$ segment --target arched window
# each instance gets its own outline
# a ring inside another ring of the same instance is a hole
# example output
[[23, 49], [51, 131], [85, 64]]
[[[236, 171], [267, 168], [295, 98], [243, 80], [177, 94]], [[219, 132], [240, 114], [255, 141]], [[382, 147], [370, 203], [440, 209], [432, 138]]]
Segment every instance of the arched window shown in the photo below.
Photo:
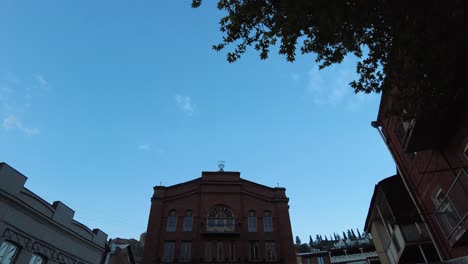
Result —
[[175, 210], [171, 210], [167, 219], [167, 223], [166, 230], [168, 232], [174, 232], [176, 231], [177, 221], [176, 212]]
[[37, 254], [33, 254], [31, 257], [29, 264], [44, 264], [46, 262], [44, 257], [41, 257], [43, 256]]
[[272, 232], [273, 230], [272, 217], [270, 212], [269, 211], [265, 211], [264, 213], [263, 220], [264, 228], [264, 232]]
[[184, 217], [183, 227], [183, 231], [186, 232], [191, 232], [192, 230], [193, 221], [192, 212], [191, 210], [187, 210]]
[[0, 245], [0, 263], [5, 264], [13, 263], [14, 261], [18, 251], [18, 247], [12, 243], [11, 243], [7, 241], [3, 241]]
[[224, 206], [219, 205], [214, 207], [210, 210], [208, 214], [208, 218], [207, 231], [210, 232], [233, 232], [235, 229], [234, 215], [230, 209]]
[[248, 221], [248, 231], [251, 232], [256, 232], [257, 230], [256, 216], [255, 211], [251, 210], [250, 212], [249, 210]]

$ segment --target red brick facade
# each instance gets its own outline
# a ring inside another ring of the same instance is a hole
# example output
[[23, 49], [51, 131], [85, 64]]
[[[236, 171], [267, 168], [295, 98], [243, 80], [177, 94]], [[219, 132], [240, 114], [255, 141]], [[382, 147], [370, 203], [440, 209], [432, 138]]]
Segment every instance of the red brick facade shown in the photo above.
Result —
[[167, 187], [161, 186], [154, 187], [154, 191], [148, 224], [143, 263], [176, 262], [202, 263], [207, 262], [233, 262], [242, 263], [251, 261], [285, 263], [290, 264], [295, 263], [295, 253], [289, 215], [288, 199], [285, 194], [285, 188], [272, 188], [242, 179], [239, 172], [203, 172], [202, 177], [191, 181]]
[[410, 193], [414, 198], [431, 233], [435, 244], [442, 258], [446, 260], [462, 257], [468, 255], [468, 177], [468, 158], [464, 152], [468, 142], [468, 115], [464, 112], [449, 112], [419, 114], [416, 119], [406, 122], [394, 116], [388, 114], [392, 104], [392, 97], [383, 95], [377, 123], [380, 127], [387, 145], [398, 167], [399, 171]]

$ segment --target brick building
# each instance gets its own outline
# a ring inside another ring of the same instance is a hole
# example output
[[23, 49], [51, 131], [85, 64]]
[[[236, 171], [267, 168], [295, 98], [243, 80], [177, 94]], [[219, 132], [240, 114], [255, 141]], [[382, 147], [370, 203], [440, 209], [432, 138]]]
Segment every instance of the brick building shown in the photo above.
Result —
[[296, 261], [289, 215], [288, 199], [285, 194], [285, 188], [272, 188], [242, 179], [239, 172], [229, 172], [221, 170], [216, 172], [203, 172], [201, 177], [190, 181], [168, 187], [160, 186], [154, 187], [154, 191], [148, 224], [143, 263], [176, 262], [204, 263], [209, 262], [228, 262], [232, 263], [263, 262], [292, 264]]
[[[455, 260], [460, 261], [468, 261], [468, 171], [468, 114], [466, 101], [462, 95], [434, 111], [434, 102], [428, 100], [424, 101], [419, 111], [412, 120], [404, 120], [392, 114], [398, 110], [398, 90], [383, 92], [377, 120], [371, 124], [378, 129], [392, 156], [397, 166], [397, 172], [402, 181], [401, 188], [407, 192], [421, 218], [421, 225], [427, 228], [427, 234], [434, 246], [441, 261]], [[399, 224], [394, 219], [383, 224], [391, 239], [396, 239], [395, 227]], [[397, 257], [392, 263], [399, 262]]]

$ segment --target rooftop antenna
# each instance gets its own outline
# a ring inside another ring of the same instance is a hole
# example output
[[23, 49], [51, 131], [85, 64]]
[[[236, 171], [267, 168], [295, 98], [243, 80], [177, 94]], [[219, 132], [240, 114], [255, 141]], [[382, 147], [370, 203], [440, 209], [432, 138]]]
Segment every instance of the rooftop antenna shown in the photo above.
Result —
[[279, 189], [280, 185], [279, 187], [279, 182], [277, 182], [277, 186]]
[[218, 161], [218, 167], [220, 172], [224, 172], [225, 162], [226, 161]]

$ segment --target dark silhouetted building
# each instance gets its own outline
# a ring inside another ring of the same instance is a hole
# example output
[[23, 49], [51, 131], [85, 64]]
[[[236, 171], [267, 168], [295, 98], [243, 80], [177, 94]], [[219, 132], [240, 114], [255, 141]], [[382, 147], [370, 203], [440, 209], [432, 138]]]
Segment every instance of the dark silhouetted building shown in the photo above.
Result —
[[15, 263], [53, 264], [62, 263], [75, 263], [92, 264], [101, 263], [104, 259], [107, 234], [98, 229], [91, 229], [74, 219], [74, 211], [59, 200], [50, 204], [28, 189], [23, 186], [28, 178], [4, 162], [0, 162], [0, 263], [4, 264]]
[[288, 199], [285, 194], [285, 188], [273, 188], [262, 185], [240, 178], [240, 172], [227, 172], [221, 170], [216, 172], [203, 172], [201, 177], [190, 181], [168, 187], [160, 186], [155, 186], [149, 218], [145, 243], [143, 263], [147, 264], [165, 262], [171, 263], [178, 262], [203, 263], [216, 262], [237, 263], [258, 262], [284, 263], [291, 264], [296, 263], [289, 213]]
[[[406, 192], [413, 203], [415, 209], [409, 210], [413, 215], [404, 215], [388, 217], [383, 214], [381, 218], [383, 230], [377, 234], [387, 234], [391, 241], [400, 241], [398, 237], [402, 227], [406, 225], [406, 220], [415, 221], [419, 227], [427, 226], [427, 235], [424, 229], [420, 232], [425, 239], [430, 238], [441, 261], [468, 261], [468, 140], [468, 102], [462, 99], [462, 94], [453, 97], [459, 99], [443, 104], [436, 110], [432, 106], [438, 98], [425, 99], [420, 102], [420, 109], [411, 120], [401, 118], [393, 113], [405, 113], [398, 105], [399, 92], [395, 89], [383, 92], [377, 120], [371, 124], [379, 130], [397, 166], [398, 176], [401, 180], [400, 187], [385, 191], [386, 180], [382, 181], [376, 191], [389, 196], [397, 196]], [[399, 215], [407, 205], [399, 201], [390, 205], [394, 214]], [[390, 263], [398, 263], [402, 255], [391, 253], [396, 256]], [[384, 235], [378, 235], [380, 240], [389, 243]], [[370, 210], [376, 210], [372, 204]], [[382, 195], [375, 192], [374, 196]], [[420, 217], [414, 216], [415, 211]]]

